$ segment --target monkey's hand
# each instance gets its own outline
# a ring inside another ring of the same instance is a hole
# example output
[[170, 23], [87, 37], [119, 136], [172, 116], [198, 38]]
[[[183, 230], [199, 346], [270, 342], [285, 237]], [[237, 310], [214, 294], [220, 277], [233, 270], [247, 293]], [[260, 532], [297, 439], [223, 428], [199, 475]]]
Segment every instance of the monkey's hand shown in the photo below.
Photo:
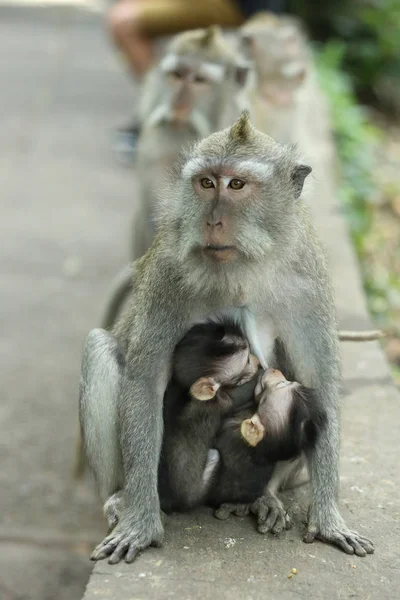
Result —
[[121, 517], [111, 534], [107, 535], [101, 543], [96, 547], [91, 556], [91, 560], [99, 560], [109, 557], [108, 564], [118, 564], [123, 558], [127, 564], [133, 562], [139, 553], [149, 546], [155, 546], [160, 547], [162, 543], [164, 533], [160, 513], [155, 518], [149, 514], [147, 519], [142, 518], [133, 521], [131, 517], [125, 513]]
[[285, 510], [283, 505], [277, 496], [265, 490], [264, 495], [254, 501], [251, 507], [251, 511], [257, 518], [257, 528], [258, 532], [264, 534], [269, 532], [275, 534], [280, 534], [285, 529], [289, 529], [292, 524], [289, 516]]
[[358, 556], [363, 557], [374, 552], [374, 547], [372, 541], [356, 532], [349, 529], [346, 525], [338, 510], [335, 508], [332, 518], [323, 524], [311, 507], [309, 513], [309, 520], [306, 534], [303, 538], [304, 543], [312, 543], [316, 539], [324, 542], [333, 544], [337, 546], [347, 554], [355, 554]]

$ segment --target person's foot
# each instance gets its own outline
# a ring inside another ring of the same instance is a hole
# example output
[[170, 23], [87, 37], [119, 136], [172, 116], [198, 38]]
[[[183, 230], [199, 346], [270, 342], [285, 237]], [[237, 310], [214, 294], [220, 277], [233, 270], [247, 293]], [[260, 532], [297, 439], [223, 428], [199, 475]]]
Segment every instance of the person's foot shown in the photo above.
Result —
[[132, 123], [124, 127], [118, 128], [114, 137], [114, 148], [124, 162], [133, 162], [138, 138], [140, 130], [138, 123]]

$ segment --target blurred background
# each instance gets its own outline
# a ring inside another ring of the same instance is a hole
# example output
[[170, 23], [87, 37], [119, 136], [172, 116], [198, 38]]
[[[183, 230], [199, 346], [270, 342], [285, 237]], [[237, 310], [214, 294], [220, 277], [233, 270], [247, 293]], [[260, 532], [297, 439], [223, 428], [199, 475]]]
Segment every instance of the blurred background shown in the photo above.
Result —
[[[139, 81], [124, 54], [124, 24], [135, 18], [138, 2], [127, 0], [108, 5], [92, 0], [0, 1], [0, 118], [1, 246], [0, 267], [2, 276], [0, 362], [2, 384], [0, 455], [0, 600], [73, 600], [81, 598], [92, 566], [87, 556], [105, 529], [96, 495], [89, 483], [74, 484], [71, 474], [77, 430], [77, 399], [80, 356], [84, 336], [97, 322], [111, 277], [129, 260], [130, 220], [135, 200], [135, 166], [121, 163], [121, 142], [135, 143]], [[338, 156], [338, 180], [343, 212], [358, 256], [370, 311], [377, 326], [390, 331], [384, 344], [396, 381], [400, 385], [400, 12], [398, 0], [354, 1], [294, 0], [276, 3], [276, 10], [300, 16], [309, 32], [320, 84], [328, 97]], [[137, 75], [147, 59], [146, 41], [138, 51]], [[117, 21], [115, 7], [124, 4]]]

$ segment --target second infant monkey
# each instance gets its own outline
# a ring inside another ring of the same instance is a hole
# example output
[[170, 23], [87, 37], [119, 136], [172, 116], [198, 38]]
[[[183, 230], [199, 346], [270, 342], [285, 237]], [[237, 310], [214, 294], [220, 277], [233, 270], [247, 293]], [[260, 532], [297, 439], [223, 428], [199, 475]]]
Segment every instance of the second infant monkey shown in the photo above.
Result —
[[255, 390], [255, 401], [258, 406], [257, 411], [252, 417], [243, 421], [241, 425], [241, 433], [244, 439], [253, 447], [262, 445], [262, 453], [268, 455], [269, 460], [287, 460], [306, 450], [308, 446], [313, 445], [320, 429], [324, 424], [326, 416], [317, 403], [313, 390], [293, 381], [288, 381], [278, 369], [268, 368], [260, 377]]

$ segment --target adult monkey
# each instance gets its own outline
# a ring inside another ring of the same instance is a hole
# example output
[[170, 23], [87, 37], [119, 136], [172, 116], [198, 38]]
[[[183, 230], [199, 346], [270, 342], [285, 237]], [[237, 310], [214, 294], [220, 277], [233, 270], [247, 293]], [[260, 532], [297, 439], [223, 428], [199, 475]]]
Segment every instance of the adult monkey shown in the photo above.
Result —
[[306, 37], [298, 20], [288, 15], [277, 15], [267, 12], [260, 12], [252, 17], [239, 29], [238, 37], [241, 50], [253, 62], [254, 72], [246, 93], [251, 107], [251, 118], [257, 128], [282, 143], [299, 142], [302, 149], [303, 137], [308, 136], [309, 119], [307, 119], [310, 109], [310, 100], [313, 96], [312, 90], [315, 85], [315, 76], [311, 56]]
[[153, 217], [156, 212], [161, 188], [164, 184], [165, 174], [176, 162], [183, 147], [233, 123], [245, 107], [245, 98], [239, 94], [245, 83], [249, 67], [238, 56], [224, 37], [219, 27], [213, 26], [208, 28], [184, 32], [174, 37], [169, 43], [162, 59], [152, 70], [145, 81], [140, 109], [140, 118], [142, 126], [137, 149], [137, 173], [139, 182], [138, 207], [134, 220], [133, 235], [132, 260], [140, 258], [150, 247], [154, 237]]
[[314, 388], [317, 399], [327, 414], [327, 422], [315, 446], [308, 455], [312, 493], [306, 543], [318, 538], [337, 545], [346, 552], [364, 555], [373, 551], [371, 542], [348, 528], [338, 510], [339, 411], [340, 363], [335, 312], [330, 280], [321, 250], [305, 204], [300, 198], [304, 181], [312, 168], [299, 162], [294, 149], [281, 146], [251, 126], [247, 112], [231, 128], [214, 134], [199, 143], [186, 155], [176, 173], [156, 240], [147, 254], [136, 262], [132, 299], [112, 334], [98, 329], [90, 332], [83, 353], [80, 399], [80, 417], [86, 452], [104, 502], [119, 489], [123, 489], [125, 508], [117, 525], [91, 555], [95, 560], [107, 557], [112, 564], [122, 560], [130, 562], [147, 546], [161, 543], [163, 535], [157, 486], [157, 469], [162, 437], [162, 404], [171, 369], [171, 360], [175, 346], [192, 325], [210, 315], [230, 314], [241, 322], [251, 347], [263, 366], [274, 361], [274, 343], [279, 340], [282, 371], [305, 386]]

